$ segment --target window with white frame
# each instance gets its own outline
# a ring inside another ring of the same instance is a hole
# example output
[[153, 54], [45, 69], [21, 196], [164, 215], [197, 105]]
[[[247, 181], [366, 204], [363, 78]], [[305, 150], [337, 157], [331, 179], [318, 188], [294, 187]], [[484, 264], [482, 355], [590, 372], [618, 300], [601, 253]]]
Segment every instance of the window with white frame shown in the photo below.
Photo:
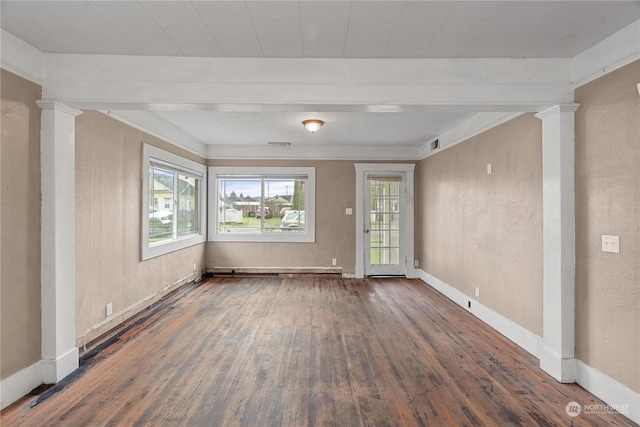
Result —
[[142, 225], [142, 259], [147, 259], [200, 243], [205, 242], [206, 216], [206, 191], [205, 166], [147, 144], [143, 144]]
[[242, 167], [209, 167], [209, 241], [280, 242], [315, 242], [315, 167], [268, 167], [264, 168]]

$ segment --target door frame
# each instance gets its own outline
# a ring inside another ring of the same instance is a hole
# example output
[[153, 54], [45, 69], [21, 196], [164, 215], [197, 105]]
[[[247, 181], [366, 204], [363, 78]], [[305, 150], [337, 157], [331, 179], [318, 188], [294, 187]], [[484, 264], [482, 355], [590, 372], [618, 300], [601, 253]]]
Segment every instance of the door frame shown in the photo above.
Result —
[[400, 214], [401, 228], [400, 232], [401, 250], [400, 257], [404, 261], [406, 278], [417, 278], [414, 266], [414, 208], [414, 176], [415, 164], [361, 163], [355, 163], [356, 175], [356, 198], [355, 202], [356, 222], [356, 257], [355, 274], [356, 278], [364, 278], [365, 268], [364, 240], [365, 236], [364, 227], [364, 219], [365, 193], [364, 188], [366, 181], [366, 177], [368, 173], [404, 175], [404, 179], [406, 188], [405, 205], [401, 207]]

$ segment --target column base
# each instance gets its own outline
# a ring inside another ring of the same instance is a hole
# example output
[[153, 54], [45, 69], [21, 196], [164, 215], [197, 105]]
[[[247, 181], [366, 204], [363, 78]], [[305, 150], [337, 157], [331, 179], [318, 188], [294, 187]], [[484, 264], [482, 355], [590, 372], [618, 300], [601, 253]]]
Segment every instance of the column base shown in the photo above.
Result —
[[543, 345], [540, 356], [540, 367], [559, 382], [564, 383], [574, 383], [576, 380], [577, 367], [575, 358], [562, 358], [551, 349]]
[[58, 382], [76, 370], [79, 366], [79, 352], [78, 348], [74, 347], [64, 354], [54, 360], [50, 359], [42, 359], [42, 379], [44, 384], [53, 384]]

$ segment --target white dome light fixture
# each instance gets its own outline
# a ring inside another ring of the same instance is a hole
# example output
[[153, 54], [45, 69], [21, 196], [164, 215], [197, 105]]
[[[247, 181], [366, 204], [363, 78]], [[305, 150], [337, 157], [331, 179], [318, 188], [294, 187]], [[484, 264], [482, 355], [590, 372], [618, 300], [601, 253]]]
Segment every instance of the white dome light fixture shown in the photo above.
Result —
[[304, 120], [302, 123], [307, 131], [311, 133], [315, 133], [316, 132], [322, 127], [324, 123], [322, 120], [314, 119], [310, 119], [308, 120]]

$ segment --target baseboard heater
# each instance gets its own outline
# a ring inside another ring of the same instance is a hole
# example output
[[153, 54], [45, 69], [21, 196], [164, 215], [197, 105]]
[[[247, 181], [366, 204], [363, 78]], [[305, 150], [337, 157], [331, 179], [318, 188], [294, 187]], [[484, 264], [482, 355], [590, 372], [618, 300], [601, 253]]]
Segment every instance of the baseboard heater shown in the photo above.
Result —
[[342, 276], [342, 267], [215, 267], [207, 269], [207, 273], [211, 274], [215, 277], [251, 276], [270, 277], [293, 277], [305, 275], [311, 275]]

